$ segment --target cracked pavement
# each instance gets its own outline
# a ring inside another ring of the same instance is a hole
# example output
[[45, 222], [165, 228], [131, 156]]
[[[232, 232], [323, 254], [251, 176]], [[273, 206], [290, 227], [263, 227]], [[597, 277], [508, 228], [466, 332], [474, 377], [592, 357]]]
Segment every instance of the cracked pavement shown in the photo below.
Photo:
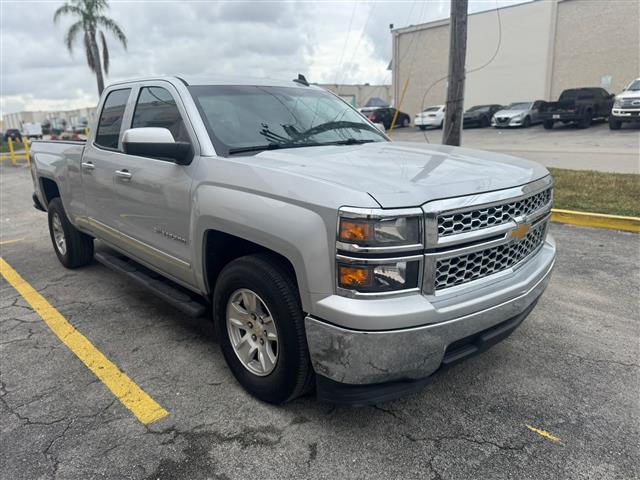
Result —
[[[182, 318], [181, 313], [97, 263], [76, 271], [64, 270], [54, 255], [46, 227], [46, 215], [31, 208], [31, 181], [28, 169], [2, 164], [0, 174], [0, 240], [25, 239], [1, 246], [1, 256], [111, 360], [166, 409], [170, 415], [147, 426], [141, 424], [57, 338], [5, 280], [0, 283], [0, 479], [244, 479], [248, 478], [435, 479], [604, 479], [637, 478], [640, 467], [639, 343], [640, 235], [555, 225], [551, 229], [558, 242], [559, 256], [551, 284], [532, 314], [512, 336], [492, 349], [436, 377], [422, 392], [388, 403], [356, 409], [320, 403], [310, 396], [278, 408], [263, 404], [244, 393], [229, 373], [207, 321]], [[559, 445], [527, 429], [528, 424], [561, 438]]]

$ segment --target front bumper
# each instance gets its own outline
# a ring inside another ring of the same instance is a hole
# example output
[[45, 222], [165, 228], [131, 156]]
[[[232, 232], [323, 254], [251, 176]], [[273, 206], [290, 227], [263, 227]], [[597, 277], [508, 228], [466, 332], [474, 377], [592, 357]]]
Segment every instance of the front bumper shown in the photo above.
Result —
[[614, 108], [610, 114], [617, 120], [625, 122], [633, 122], [640, 121], [640, 109], [618, 109]]
[[[555, 243], [550, 235], [542, 249], [520, 269], [509, 277], [500, 281], [489, 295], [486, 291], [473, 299], [462, 295], [457, 303], [449, 302], [439, 308], [431, 304], [421, 313], [425, 324], [415, 327], [391, 330], [363, 331], [335, 325], [311, 316], [305, 318], [306, 332], [312, 363], [316, 373], [324, 379], [343, 384], [359, 385], [414, 381], [428, 377], [446, 363], [446, 349], [456, 342], [492, 328], [517, 317], [531, 308], [547, 286], [555, 259]], [[350, 300], [358, 303], [354, 314], [363, 315], [362, 302], [368, 300]], [[372, 313], [381, 307], [372, 302]], [[451, 314], [466, 312], [472, 312], [458, 315]], [[427, 303], [424, 296], [418, 295]]]

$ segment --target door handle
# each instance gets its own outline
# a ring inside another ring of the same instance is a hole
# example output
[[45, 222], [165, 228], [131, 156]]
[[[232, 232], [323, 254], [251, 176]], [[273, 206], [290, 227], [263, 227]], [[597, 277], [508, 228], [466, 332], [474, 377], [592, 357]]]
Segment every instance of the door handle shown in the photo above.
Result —
[[115, 175], [120, 178], [124, 181], [128, 181], [132, 178], [132, 174], [127, 170], [126, 169], [122, 170], [117, 170], [115, 171]]
[[88, 162], [82, 162], [81, 164], [84, 170], [91, 171], [95, 169], [95, 165], [90, 161], [86, 161]]

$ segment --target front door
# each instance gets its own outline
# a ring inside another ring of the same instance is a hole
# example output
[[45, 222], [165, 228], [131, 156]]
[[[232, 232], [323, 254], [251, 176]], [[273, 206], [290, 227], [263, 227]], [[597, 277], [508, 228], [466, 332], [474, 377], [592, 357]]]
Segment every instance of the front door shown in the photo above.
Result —
[[[93, 231], [99, 230], [101, 236], [134, 258], [153, 266], [174, 279], [192, 285], [194, 276], [191, 261], [191, 250], [190, 225], [192, 176], [195, 169], [195, 161], [190, 165], [179, 165], [165, 159], [141, 157], [124, 153], [121, 142], [122, 133], [128, 128], [149, 127], [169, 128], [175, 140], [193, 143], [193, 130], [182, 120], [186, 117], [180, 103], [176, 101], [178, 94], [168, 82], [150, 82], [133, 90], [129, 108], [122, 127], [117, 152], [109, 152], [108, 156], [97, 158], [93, 176], [105, 179], [99, 183], [110, 184], [96, 201], [93, 211]], [[100, 130], [95, 141], [100, 140]]]

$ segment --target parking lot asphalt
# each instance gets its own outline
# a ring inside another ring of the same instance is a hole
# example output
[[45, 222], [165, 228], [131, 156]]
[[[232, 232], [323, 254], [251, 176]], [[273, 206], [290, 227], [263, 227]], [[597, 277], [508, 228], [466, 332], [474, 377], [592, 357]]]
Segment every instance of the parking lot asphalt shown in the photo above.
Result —
[[166, 410], [167, 416], [147, 425], [142, 424], [54, 334], [9, 283], [0, 279], [0, 479], [62, 478], [205, 479], [297, 478], [384, 479], [632, 479], [640, 472], [639, 336], [640, 236], [633, 234], [556, 225], [551, 229], [558, 242], [558, 261], [549, 287], [530, 317], [512, 336], [485, 353], [454, 367], [419, 393], [388, 403], [356, 409], [320, 403], [310, 396], [280, 407], [263, 404], [246, 394], [232, 378], [206, 320], [185, 319], [179, 312], [97, 263], [75, 271], [64, 269], [54, 255], [46, 226], [46, 215], [31, 208], [32, 185], [28, 169], [3, 162], [0, 172], [0, 255], [84, 336]]
[[[548, 167], [582, 170], [592, 170], [623, 173], [640, 173], [640, 124], [626, 124], [621, 130], [611, 131], [606, 123], [599, 122], [586, 129], [580, 129], [573, 125], [558, 124], [551, 130], [546, 130], [540, 125], [524, 128], [471, 128], [463, 130], [462, 146], [518, 156], [539, 162]], [[416, 126], [394, 130], [391, 135], [394, 140], [416, 142], [424, 145], [428, 142], [441, 143], [442, 129], [431, 129], [421, 132]]]

